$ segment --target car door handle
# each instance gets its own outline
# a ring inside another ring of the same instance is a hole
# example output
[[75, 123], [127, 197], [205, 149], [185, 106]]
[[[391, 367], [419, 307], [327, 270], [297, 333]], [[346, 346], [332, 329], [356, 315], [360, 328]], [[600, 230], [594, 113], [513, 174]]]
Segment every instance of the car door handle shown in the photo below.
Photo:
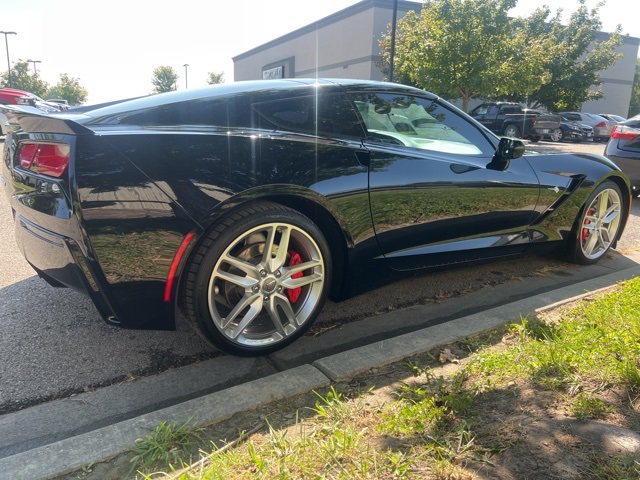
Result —
[[370, 166], [371, 156], [369, 151], [367, 150], [355, 150], [355, 155], [359, 163], [363, 166], [368, 167]]

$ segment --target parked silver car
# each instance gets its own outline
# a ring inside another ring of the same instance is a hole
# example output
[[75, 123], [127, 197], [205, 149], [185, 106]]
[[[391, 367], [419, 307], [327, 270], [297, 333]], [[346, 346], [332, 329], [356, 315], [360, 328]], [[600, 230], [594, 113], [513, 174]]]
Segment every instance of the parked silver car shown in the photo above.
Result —
[[621, 123], [625, 121], [627, 119], [623, 117], [618, 115], [612, 114], [604, 114], [600, 113], [597, 115], [599, 115], [617, 124], [617, 123]]
[[599, 141], [608, 140], [611, 136], [612, 129], [615, 123], [605, 118], [595, 114], [580, 112], [560, 112], [560, 114], [568, 120], [588, 125], [594, 128], [594, 140]]

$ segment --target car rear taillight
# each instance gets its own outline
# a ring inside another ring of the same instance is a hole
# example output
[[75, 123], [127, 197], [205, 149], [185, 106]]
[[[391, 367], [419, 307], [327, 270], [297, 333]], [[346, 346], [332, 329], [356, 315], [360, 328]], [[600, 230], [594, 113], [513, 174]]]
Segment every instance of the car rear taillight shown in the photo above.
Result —
[[622, 125], [615, 125], [613, 128], [611, 138], [621, 140], [627, 140], [627, 141], [636, 139], [640, 134], [640, 129], [638, 129]]
[[46, 175], [58, 178], [62, 176], [68, 167], [70, 158], [70, 148], [68, 144], [58, 143], [24, 143], [20, 145], [19, 154], [19, 159], [21, 167]]
[[606, 123], [604, 122], [600, 122], [595, 126], [601, 128], [606, 128]]

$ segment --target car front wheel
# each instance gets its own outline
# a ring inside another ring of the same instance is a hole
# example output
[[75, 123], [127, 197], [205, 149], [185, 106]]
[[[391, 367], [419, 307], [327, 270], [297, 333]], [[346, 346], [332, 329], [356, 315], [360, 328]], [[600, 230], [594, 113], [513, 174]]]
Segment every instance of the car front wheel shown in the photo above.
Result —
[[611, 181], [606, 181], [597, 187], [586, 202], [574, 235], [573, 259], [576, 263], [585, 264], [591, 264], [596, 262], [605, 255], [617, 238], [621, 224], [623, 212], [622, 197], [619, 187]]
[[321, 310], [327, 296], [331, 279], [331, 263], [328, 244], [318, 227], [308, 218], [297, 212], [281, 205], [269, 202], [262, 202], [245, 207], [225, 219], [202, 241], [189, 266], [184, 297], [185, 312], [192, 325], [218, 348], [237, 355], [250, 356], [267, 354], [284, 347], [303, 334], [311, 325]]

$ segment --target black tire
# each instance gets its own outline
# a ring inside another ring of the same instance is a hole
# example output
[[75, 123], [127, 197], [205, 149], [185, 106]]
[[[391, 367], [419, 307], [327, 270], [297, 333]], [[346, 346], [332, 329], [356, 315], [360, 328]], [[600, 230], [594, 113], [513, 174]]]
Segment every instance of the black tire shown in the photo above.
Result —
[[618, 237], [624, 213], [623, 198], [619, 187], [613, 181], [605, 181], [596, 188], [588, 198], [583, 207], [574, 230], [570, 252], [570, 259], [576, 263], [586, 265], [595, 263], [607, 253]]
[[512, 138], [520, 138], [520, 131], [518, 127], [513, 125], [510, 125], [505, 128], [503, 135], [504, 136]]
[[[264, 355], [285, 347], [303, 334], [311, 325], [322, 309], [330, 288], [332, 269], [328, 244], [319, 228], [308, 218], [296, 211], [272, 202], [262, 202], [245, 206], [226, 217], [205, 236], [190, 259], [183, 288], [183, 304], [186, 317], [199, 333], [221, 350], [237, 355], [246, 356]], [[308, 267], [301, 270], [299, 266], [304, 264]]]
[[567, 140], [566, 136], [567, 138], [566, 132], [563, 130], [561, 130], [561, 134], [560, 141], [563, 142], [561, 141], [565, 141]]

